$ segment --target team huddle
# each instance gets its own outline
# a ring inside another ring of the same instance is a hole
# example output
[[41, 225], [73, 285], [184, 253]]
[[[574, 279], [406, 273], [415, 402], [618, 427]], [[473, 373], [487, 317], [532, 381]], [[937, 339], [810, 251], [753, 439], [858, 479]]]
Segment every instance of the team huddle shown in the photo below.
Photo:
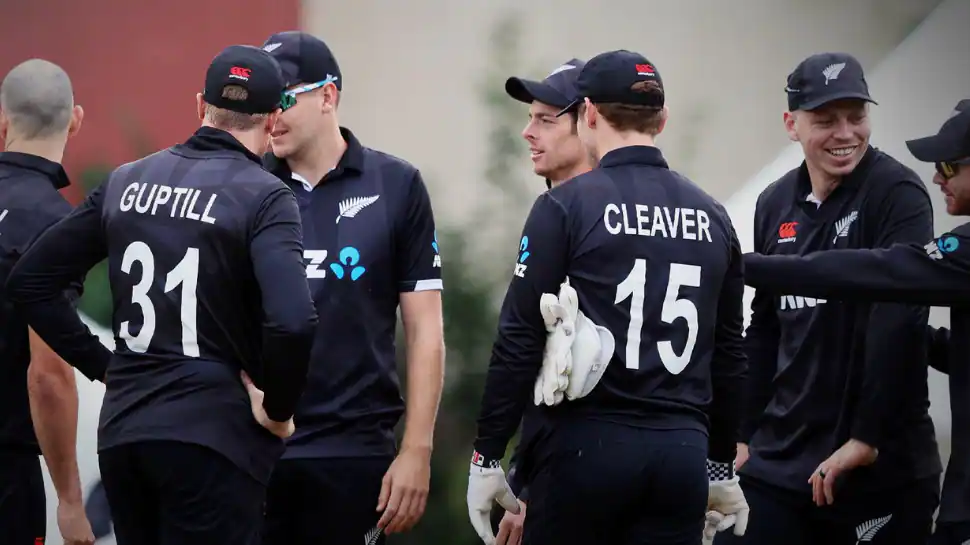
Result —
[[[912, 170], [869, 144], [871, 98], [861, 65], [848, 53], [822, 53], [804, 59], [787, 78], [784, 129], [804, 150], [805, 161], [761, 192], [754, 214], [754, 252], [744, 253], [725, 207], [671, 167], [655, 142], [669, 120], [659, 68], [639, 53], [619, 50], [567, 61], [541, 82], [512, 76], [504, 85], [509, 96], [530, 106], [523, 136], [546, 186], [525, 220], [489, 363], [468, 476], [467, 503], [470, 522], [485, 545], [619, 544], [964, 544], [970, 542], [970, 376], [970, 226], [936, 237], [927, 187]], [[5, 76], [0, 93], [0, 351], [4, 424], [0, 425], [0, 536], [6, 545], [36, 545], [46, 538], [46, 502], [39, 455], [44, 457], [58, 498], [57, 525], [67, 545], [94, 542], [81, 496], [76, 456], [77, 394], [73, 368], [106, 387], [98, 431], [98, 466], [118, 545], [377, 544], [416, 525], [426, 510], [434, 429], [444, 375], [441, 260], [430, 196], [418, 170], [403, 159], [366, 147], [337, 118], [343, 76], [329, 47], [307, 32], [281, 32], [257, 46], [229, 46], [212, 60], [196, 104], [201, 127], [184, 142], [118, 168], [74, 209], [56, 191], [70, 183], [59, 161], [84, 118], [65, 72], [47, 61], [27, 60]], [[906, 142], [916, 160], [934, 164], [950, 215], [970, 215], [970, 100], [961, 102], [936, 135]], [[82, 322], [75, 308], [89, 270], [107, 259], [115, 348], [105, 347]], [[945, 478], [929, 409], [927, 371], [930, 366], [949, 374], [953, 420], [952, 452]], [[407, 386], [403, 396], [394, 358], [398, 311], [405, 330]], [[928, 305], [952, 307], [950, 330], [928, 326]], [[750, 325], [744, 328], [744, 285], [755, 288]], [[517, 429], [521, 431], [506, 472], [502, 464]], [[403, 415], [405, 432], [398, 443], [394, 430]]]

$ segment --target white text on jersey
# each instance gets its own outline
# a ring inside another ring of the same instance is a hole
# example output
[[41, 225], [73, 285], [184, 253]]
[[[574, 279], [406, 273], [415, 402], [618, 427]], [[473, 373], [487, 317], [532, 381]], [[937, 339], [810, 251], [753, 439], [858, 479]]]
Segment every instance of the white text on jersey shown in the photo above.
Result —
[[621, 234], [680, 239], [713, 242], [709, 231], [710, 219], [705, 211], [688, 208], [671, 208], [664, 206], [650, 206], [638, 204], [632, 206], [634, 213], [630, 214], [628, 205], [624, 203], [618, 205], [611, 203], [606, 205], [603, 218], [607, 231], [614, 235]]
[[217, 196], [216, 194], [210, 195], [202, 213], [197, 212], [197, 204], [202, 193], [199, 189], [183, 188], [174, 188], [164, 185], [133, 182], [124, 189], [120, 200], [119, 209], [123, 212], [134, 211], [141, 214], [155, 215], [160, 207], [170, 207], [170, 216], [213, 224], [217, 221], [210, 214]]
[[800, 296], [785, 295], [780, 297], [780, 310], [794, 310], [806, 308], [813, 308], [820, 304], [826, 303], [826, 300]]

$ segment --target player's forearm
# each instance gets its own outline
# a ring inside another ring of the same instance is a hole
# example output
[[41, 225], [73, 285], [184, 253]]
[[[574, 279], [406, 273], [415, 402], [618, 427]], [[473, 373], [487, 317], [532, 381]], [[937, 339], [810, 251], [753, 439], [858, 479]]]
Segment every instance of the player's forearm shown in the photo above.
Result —
[[444, 382], [444, 342], [441, 328], [428, 324], [424, 327], [417, 327], [415, 332], [407, 336], [407, 382], [405, 428], [402, 443], [402, 449], [411, 448], [432, 449], [434, 429]]
[[851, 437], [879, 449], [889, 427], [895, 425], [893, 415], [898, 410], [906, 392], [911, 388], [907, 378], [913, 375], [905, 368], [925, 365], [925, 346], [928, 308], [896, 304], [874, 304], [869, 313], [870, 318], [866, 334], [864, 375], [860, 391], [860, 397], [852, 424]]
[[[73, 369], [61, 361], [41, 363], [34, 359], [28, 371], [28, 387], [31, 416], [38, 441], [60, 502], [82, 503], [82, 494], [76, 455], [76, 446], [78, 411], [78, 396]], [[57, 358], [52, 354], [40, 357]]]

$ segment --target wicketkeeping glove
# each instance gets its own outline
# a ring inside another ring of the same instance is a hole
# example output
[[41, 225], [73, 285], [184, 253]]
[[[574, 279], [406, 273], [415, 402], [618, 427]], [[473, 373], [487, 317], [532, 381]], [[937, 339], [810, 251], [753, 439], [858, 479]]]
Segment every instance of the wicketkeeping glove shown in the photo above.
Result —
[[707, 466], [709, 481], [709, 490], [708, 511], [714, 511], [726, 517], [717, 524], [718, 532], [731, 527], [730, 517], [734, 517], [733, 526], [735, 535], [740, 536], [744, 535], [748, 522], [750, 510], [740, 486], [738, 478], [734, 471], [734, 464], [713, 462], [709, 460]]
[[703, 534], [702, 545], [713, 545], [716, 534], [727, 529], [732, 527], [736, 521], [736, 515], [725, 515], [716, 511], [708, 511], [706, 515], [705, 524]]
[[573, 400], [584, 397], [590, 393], [599, 382], [606, 370], [609, 363], [613, 356], [615, 347], [615, 340], [611, 332], [607, 329], [594, 323], [579, 310], [575, 322], [575, 332], [572, 347], [572, 366], [568, 379], [568, 386], [566, 390], [566, 399]]
[[477, 533], [486, 545], [494, 545], [495, 539], [491, 525], [491, 513], [493, 502], [497, 502], [508, 511], [514, 514], [519, 514], [520, 508], [517, 499], [507, 481], [506, 477], [499, 460], [487, 461], [479, 453], [475, 452], [471, 460], [467, 493], [466, 498], [470, 520]]
[[574, 337], [575, 319], [578, 309], [578, 298], [574, 296], [576, 292], [563, 283], [563, 290], [572, 290], [573, 297], [558, 297], [552, 294], [543, 294], [540, 299], [540, 309], [548, 334], [541, 368], [534, 387], [534, 401], [536, 405], [544, 404], [553, 406], [561, 402], [567, 388], [572, 364], [572, 356], [571, 351]]

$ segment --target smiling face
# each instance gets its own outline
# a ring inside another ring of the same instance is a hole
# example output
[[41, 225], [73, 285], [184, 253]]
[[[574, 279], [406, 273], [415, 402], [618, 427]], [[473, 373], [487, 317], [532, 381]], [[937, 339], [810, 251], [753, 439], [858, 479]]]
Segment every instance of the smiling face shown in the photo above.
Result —
[[845, 99], [831, 102], [811, 111], [786, 112], [785, 117], [786, 129], [791, 140], [799, 142], [803, 149], [806, 161], [813, 169], [833, 178], [840, 178], [847, 175], [853, 171], [866, 153], [871, 133], [867, 103], [857, 99]]
[[529, 109], [529, 121], [522, 132], [523, 138], [528, 142], [535, 173], [554, 182], [558, 182], [570, 178], [587, 156], [576, 130], [575, 117], [571, 115], [556, 116], [560, 109], [534, 100]]

